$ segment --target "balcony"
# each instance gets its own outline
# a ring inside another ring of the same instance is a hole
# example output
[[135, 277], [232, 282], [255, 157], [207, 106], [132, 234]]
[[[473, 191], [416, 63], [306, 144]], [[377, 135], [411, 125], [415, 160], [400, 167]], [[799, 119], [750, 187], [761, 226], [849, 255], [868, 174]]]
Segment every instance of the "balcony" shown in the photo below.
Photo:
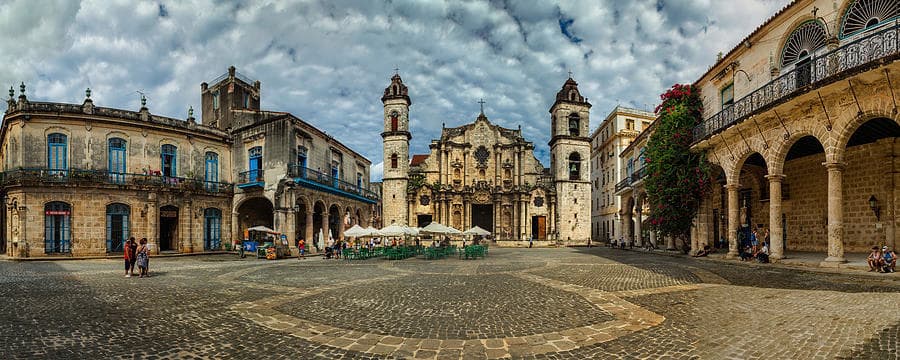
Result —
[[707, 139], [724, 130], [745, 120], [752, 115], [768, 110], [800, 94], [805, 93], [850, 76], [868, 68], [880, 65], [883, 60], [895, 58], [900, 52], [898, 44], [898, 30], [900, 30], [900, 22], [896, 22], [883, 30], [877, 31], [846, 43], [835, 49], [818, 56], [813, 56], [807, 66], [799, 66], [773, 80], [740, 99], [731, 106], [704, 120], [693, 129], [694, 144]]
[[232, 195], [234, 185], [220, 182], [210, 182], [201, 180], [167, 176], [156, 174], [141, 174], [110, 172], [106, 170], [64, 169], [31, 168], [24, 168], [0, 173], [0, 184], [5, 187], [10, 186], [52, 186], [57, 185], [70, 186], [120, 188], [127, 187], [162, 190], [167, 189], [212, 194], [219, 194]]
[[348, 198], [372, 204], [376, 204], [379, 200], [379, 196], [374, 192], [357, 185], [334, 177], [329, 174], [324, 173], [305, 167], [294, 164], [288, 166], [288, 176], [294, 179], [294, 181], [304, 187], [319, 191], [322, 191]]
[[631, 190], [632, 179], [630, 176], [626, 176], [623, 180], [616, 184], [615, 189], [615, 194], [618, 195], [627, 191]]
[[646, 176], [646, 172], [644, 167], [641, 167], [641, 168], [635, 171], [634, 172], [631, 176], [631, 180], [634, 185], [639, 185], [639, 181], [640, 183], [644, 178]]
[[251, 170], [238, 173], [238, 178], [237, 187], [242, 189], [257, 188], [263, 188], [265, 185], [264, 175], [264, 171], [259, 169], [255, 170]]

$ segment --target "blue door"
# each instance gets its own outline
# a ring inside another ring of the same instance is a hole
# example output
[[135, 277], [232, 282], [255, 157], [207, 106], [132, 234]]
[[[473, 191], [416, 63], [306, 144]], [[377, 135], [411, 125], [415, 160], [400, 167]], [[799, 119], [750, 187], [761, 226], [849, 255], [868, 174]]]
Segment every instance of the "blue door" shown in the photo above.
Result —
[[261, 176], [262, 160], [262, 146], [257, 146], [249, 149], [249, 161], [248, 168], [249, 172], [247, 181], [252, 183], [253, 182], [262, 182]]
[[67, 172], [67, 136], [59, 133], [56, 133], [48, 135], [48, 140], [47, 157], [49, 173], [58, 176], [65, 176]]
[[214, 208], [209, 208], [204, 211], [204, 249], [208, 251], [213, 250], [219, 250], [221, 246], [221, 211]]
[[118, 184], [124, 184], [125, 180], [126, 166], [126, 141], [123, 139], [117, 138], [113, 138], [108, 140], [108, 169], [110, 182]]
[[71, 206], [63, 202], [49, 202], [45, 207], [45, 253], [51, 254], [54, 253], [71, 253], [71, 248], [70, 244], [71, 240]]
[[302, 146], [298, 146], [298, 151], [297, 164], [299, 172], [298, 173], [301, 178], [306, 178], [307, 176], [306, 172], [307, 164], [307, 149]]
[[339, 170], [337, 164], [332, 165], [331, 177], [332, 176], [333, 185], [336, 189], [339, 185]]
[[166, 177], [177, 177], [177, 147], [173, 145], [167, 144], [161, 147], [161, 165], [162, 175]]
[[218, 155], [213, 152], [207, 152], [205, 158], [205, 188], [209, 191], [214, 192], [218, 190]]
[[106, 230], [107, 236], [107, 252], [122, 252], [124, 243], [129, 235], [129, 221], [130, 209], [128, 205], [122, 204], [111, 204], [107, 206], [106, 215], [107, 226]]

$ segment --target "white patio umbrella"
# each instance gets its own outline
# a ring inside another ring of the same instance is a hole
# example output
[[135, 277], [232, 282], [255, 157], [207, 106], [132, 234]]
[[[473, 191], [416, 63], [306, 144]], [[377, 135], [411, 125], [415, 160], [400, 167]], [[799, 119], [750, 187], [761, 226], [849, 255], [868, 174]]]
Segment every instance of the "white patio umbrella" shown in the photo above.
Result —
[[344, 235], [346, 236], [353, 237], [361, 237], [370, 235], [370, 231], [366, 229], [361, 227], [357, 224], [355, 225], [354, 225], [350, 228], [344, 231]]
[[430, 224], [423, 228], [422, 227], [422, 232], [430, 233], [443, 234], [454, 235], [463, 234], [460, 231], [451, 227], [443, 225], [439, 223], [435, 222], [431, 222]]
[[379, 230], [377, 235], [392, 237], [397, 237], [406, 235], [410, 231], [405, 228], [399, 225], [393, 224]]
[[476, 235], [487, 236], [491, 234], [490, 232], [478, 226], [475, 226], [465, 231], [464, 234], [471, 235]]
[[249, 230], [247, 231], [257, 231], [275, 234], [279, 234], [278, 232], [274, 230], [264, 226], [255, 226], [247, 229]]

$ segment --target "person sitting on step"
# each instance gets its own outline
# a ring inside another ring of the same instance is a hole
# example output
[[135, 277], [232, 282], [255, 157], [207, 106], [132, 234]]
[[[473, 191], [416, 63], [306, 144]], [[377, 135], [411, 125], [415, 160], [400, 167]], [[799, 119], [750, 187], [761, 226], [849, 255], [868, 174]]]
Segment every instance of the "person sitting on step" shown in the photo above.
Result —
[[886, 246], [882, 246], [882, 264], [883, 262], [882, 268], [883, 272], [888, 273], [888, 272], [892, 273], [896, 271], [895, 270], [897, 259], [897, 255], [891, 250]]
[[869, 272], [877, 271], [881, 272], [882, 261], [881, 254], [877, 246], [873, 246], [870, 253], [867, 258], [867, 262], [870, 268]]

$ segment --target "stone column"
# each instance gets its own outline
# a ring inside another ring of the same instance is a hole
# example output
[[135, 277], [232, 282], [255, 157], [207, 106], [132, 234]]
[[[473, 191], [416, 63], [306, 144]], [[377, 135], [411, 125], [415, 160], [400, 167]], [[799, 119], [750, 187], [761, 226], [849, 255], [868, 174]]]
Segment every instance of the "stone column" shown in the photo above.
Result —
[[769, 180], [769, 227], [770, 243], [768, 244], [770, 251], [770, 260], [776, 260], [783, 258], [784, 245], [783, 236], [782, 207], [782, 183], [785, 175], [776, 174], [766, 176]]
[[643, 246], [643, 240], [641, 235], [642, 227], [642, 215], [641, 210], [639, 204], [636, 210], [636, 220], [634, 224], [634, 236], [635, 242], [637, 246]]
[[313, 220], [313, 214], [311, 211], [307, 211], [306, 215], [305, 230], [305, 235], [306, 249], [309, 253], [314, 252], [309, 249], [315, 249], [313, 242], [314, 233]]
[[738, 238], [737, 234], [739, 221], [739, 207], [738, 190], [741, 188], [739, 184], [732, 183], [726, 185], [728, 196], [728, 218], [727, 235], [729, 243], [729, 249], [726, 258], [733, 258], [738, 256]]
[[239, 245], [242, 239], [243, 241], [243, 233], [240, 228], [239, 221], [239, 213], [235, 212], [232, 212], [232, 219], [231, 223], [232, 233], [232, 242], [233, 244], [236, 240]]
[[629, 210], [625, 219], [625, 227], [623, 228], [625, 240], [627, 245], [632, 246], [634, 241], [633, 230], [634, 230], [633, 213], [633, 209], [627, 209]]
[[285, 212], [285, 222], [284, 226], [286, 230], [284, 232], [287, 236], [287, 240], [292, 254], [299, 254], [299, 248], [297, 247], [296, 226], [297, 216], [297, 212], [295, 209], [291, 209]]
[[845, 166], [843, 163], [831, 162], [822, 163], [826, 166], [828, 173], [828, 255], [823, 265], [831, 265], [846, 262], [844, 256], [843, 239], [842, 176], [843, 170]]

